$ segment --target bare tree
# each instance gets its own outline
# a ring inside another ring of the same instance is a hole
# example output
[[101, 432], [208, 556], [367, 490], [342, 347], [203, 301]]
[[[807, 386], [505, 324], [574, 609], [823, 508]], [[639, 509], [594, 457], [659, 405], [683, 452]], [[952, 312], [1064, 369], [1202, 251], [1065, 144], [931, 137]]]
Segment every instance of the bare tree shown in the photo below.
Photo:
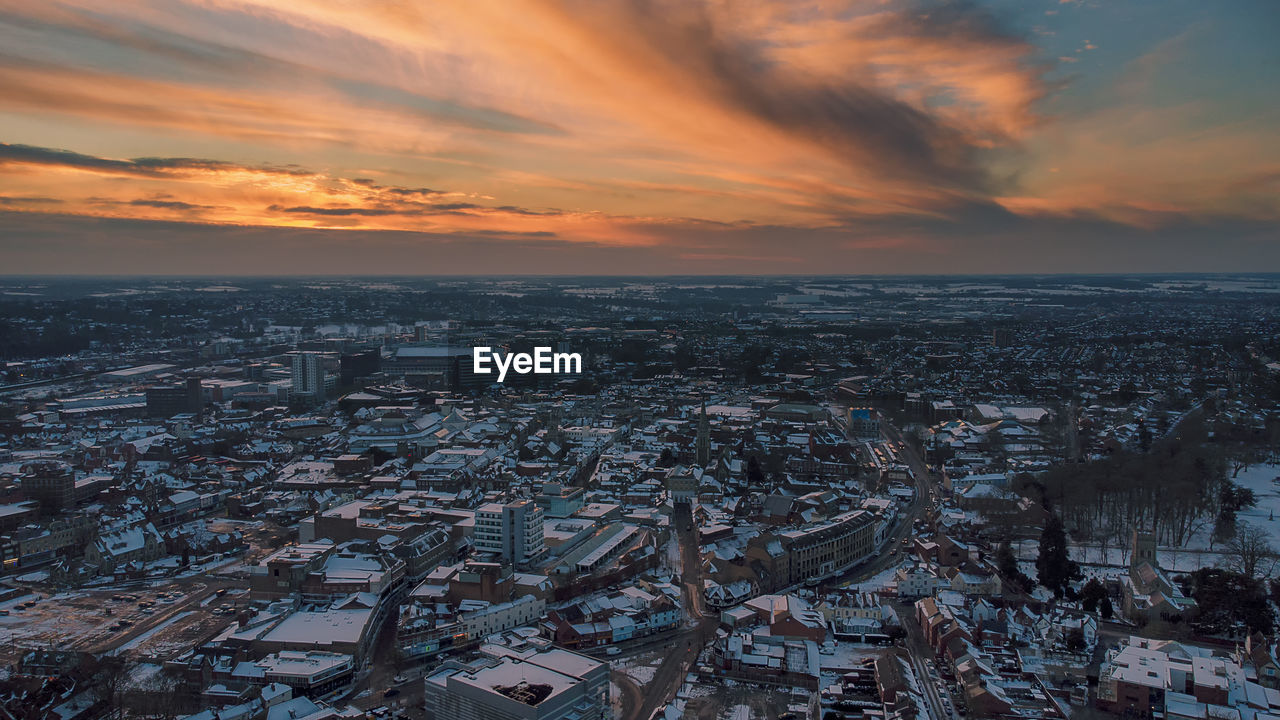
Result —
[[1264, 529], [1241, 521], [1237, 526], [1235, 535], [1224, 546], [1225, 561], [1230, 569], [1250, 577], [1269, 576], [1274, 569], [1277, 559], [1277, 551], [1271, 543], [1269, 535]]
[[92, 682], [98, 698], [107, 705], [109, 710], [108, 717], [115, 717], [119, 715], [122, 708], [124, 692], [127, 686], [134, 664], [121, 655], [105, 655], [100, 658]]

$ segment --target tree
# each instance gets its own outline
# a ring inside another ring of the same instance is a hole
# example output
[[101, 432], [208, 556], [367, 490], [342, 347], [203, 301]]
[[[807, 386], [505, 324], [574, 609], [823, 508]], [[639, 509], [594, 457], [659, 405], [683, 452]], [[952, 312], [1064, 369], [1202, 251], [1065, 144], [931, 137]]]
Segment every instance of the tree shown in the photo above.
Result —
[[1036, 564], [1039, 583], [1054, 593], [1055, 597], [1061, 598], [1070, 584], [1082, 576], [1077, 563], [1069, 558], [1066, 536], [1061, 520], [1055, 513], [1050, 513], [1040, 538], [1039, 554]]
[[982, 447], [985, 452], [991, 455], [996, 464], [1003, 465], [1008, 455], [1005, 436], [996, 428], [992, 428], [985, 435], [982, 441]]
[[664, 468], [673, 467], [676, 463], [676, 458], [670, 447], [665, 447], [662, 452], [658, 462], [658, 466]]
[[1103, 599], [1107, 596], [1107, 592], [1105, 588], [1097, 578], [1091, 578], [1085, 585], [1080, 594], [1081, 603], [1084, 610], [1095, 613]]
[[1114, 613], [1112, 602], [1109, 596], [1104, 596], [1100, 603], [1100, 614], [1103, 619], [1110, 619], [1113, 617]]
[[1263, 577], [1269, 576], [1274, 568], [1277, 557], [1276, 549], [1271, 545], [1269, 534], [1263, 529], [1247, 523], [1240, 523], [1234, 536], [1229, 540], [1224, 549], [1224, 553], [1228, 567], [1241, 574], [1251, 578], [1258, 577], [1260, 572]]
[[1270, 633], [1274, 624], [1274, 618], [1266, 588], [1260, 580], [1249, 575], [1219, 568], [1202, 568], [1189, 575], [1190, 593], [1198, 605], [1198, 613], [1192, 624], [1199, 632], [1232, 636], [1253, 631]]
[[748, 459], [747, 472], [747, 477], [748, 485], [754, 487], [759, 487], [763, 486], [765, 478], [764, 472], [756, 455], [752, 454]]
[[97, 668], [93, 680], [93, 686], [100, 701], [104, 702], [109, 708], [109, 716], [117, 715], [121, 711], [124, 692], [134, 664], [119, 655], [107, 655], [99, 659]]
[[1017, 564], [1017, 560], [1008, 542], [1003, 542], [997, 550], [996, 562], [998, 573], [1019, 592], [1026, 592], [1032, 587], [1033, 583], [1021, 570]]
[[1084, 651], [1086, 647], [1086, 640], [1082, 629], [1077, 627], [1068, 631], [1064, 639], [1064, 643], [1067, 650], [1074, 653], [1078, 653]]

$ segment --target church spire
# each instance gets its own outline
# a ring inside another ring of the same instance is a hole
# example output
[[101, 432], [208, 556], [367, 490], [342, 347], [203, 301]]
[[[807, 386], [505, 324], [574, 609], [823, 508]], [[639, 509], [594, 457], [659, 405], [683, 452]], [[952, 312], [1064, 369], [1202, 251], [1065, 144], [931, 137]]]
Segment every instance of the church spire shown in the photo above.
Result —
[[705, 399], [701, 404], [701, 409], [697, 432], [696, 451], [696, 462], [698, 466], [704, 467], [710, 462], [711, 456], [711, 450], [709, 432], [709, 425], [707, 415]]

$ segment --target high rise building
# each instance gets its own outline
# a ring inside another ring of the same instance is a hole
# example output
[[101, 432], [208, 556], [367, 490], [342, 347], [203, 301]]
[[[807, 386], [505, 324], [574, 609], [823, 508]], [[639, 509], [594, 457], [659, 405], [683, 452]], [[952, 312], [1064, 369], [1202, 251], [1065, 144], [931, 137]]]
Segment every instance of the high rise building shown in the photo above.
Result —
[[344, 386], [352, 385], [358, 378], [370, 376], [380, 371], [381, 353], [380, 348], [369, 348], [364, 350], [343, 353], [340, 357], [340, 383]]
[[292, 389], [294, 394], [310, 396], [315, 399], [323, 399], [325, 391], [325, 373], [321, 353], [315, 352], [300, 352], [293, 355], [292, 364]]
[[540, 561], [546, 554], [543, 530], [543, 511], [533, 500], [521, 500], [505, 504], [489, 503], [477, 508], [474, 539], [478, 551], [495, 555], [520, 567], [527, 567]]

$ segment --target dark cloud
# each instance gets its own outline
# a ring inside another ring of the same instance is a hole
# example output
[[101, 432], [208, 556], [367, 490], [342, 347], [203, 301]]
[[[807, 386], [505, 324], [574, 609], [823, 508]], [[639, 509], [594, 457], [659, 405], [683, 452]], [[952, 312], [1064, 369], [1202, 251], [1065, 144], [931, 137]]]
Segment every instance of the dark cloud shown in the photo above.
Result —
[[413, 188], [391, 187], [371, 185], [371, 187], [390, 194], [411, 197], [438, 197], [447, 194], [445, 191], [436, 190], [428, 188]]
[[294, 165], [280, 166], [263, 165], [253, 166], [215, 160], [195, 158], [164, 158], [148, 157], [129, 159], [113, 159], [94, 156], [71, 151], [19, 144], [0, 143], [0, 167], [13, 164], [25, 164], [68, 168], [113, 174], [147, 177], [160, 177], [181, 174], [185, 171], [225, 171], [246, 170], [265, 173], [302, 176], [313, 174]]
[[136, 199], [129, 202], [129, 206], [148, 207], [161, 209], [184, 210], [203, 210], [214, 209], [218, 206], [196, 204], [180, 201], [172, 200], [150, 199]]
[[277, 212], [326, 216], [385, 216], [407, 214], [402, 210], [387, 208], [335, 207], [322, 207], [302, 206], [286, 207], [278, 205], [270, 205], [267, 210]]
[[[836, 83], [786, 70], [772, 64], [759, 40], [740, 37], [719, 26], [703, 5], [652, 0], [630, 0], [622, 5], [627, 21], [619, 25], [671, 60], [706, 92], [788, 134], [827, 147], [853, 165], [872, 168], [886, 176], [983, 191], [993, 184], [983, 164], [982, 151], [972, 140], [939, 119], [896, 98], [891, 92], [853, 77]], [[933, 12], [924, 13], [924, 6], [884, 21], [896, 30], [900, 20], [921, 35], [963, 37], [973, 42], [1018, 43], [1023, 41], [1005, 30], [994, 16], [969, 2], [930, 4]]]
[[63, 200], [56, 198], [37, 196], [0, 196], [0, 205], [39, 204], [62, 204]]
[[[467, 202], [437, 203], [407, 202], [402, 204], [388, 203], [379, 203], [372, 207], [332, 207], [271, 205], [267, 209], [273, 212], [322, 216], [393, 216], [416, 217], [435, 215], [458, 215], [495, 213], [528, 216], [554, 216], [564, 214], [558, 210], [533, 210], [509, 205], [493, 207]], [[446, 194], [433, 191], [433, 196]]]

